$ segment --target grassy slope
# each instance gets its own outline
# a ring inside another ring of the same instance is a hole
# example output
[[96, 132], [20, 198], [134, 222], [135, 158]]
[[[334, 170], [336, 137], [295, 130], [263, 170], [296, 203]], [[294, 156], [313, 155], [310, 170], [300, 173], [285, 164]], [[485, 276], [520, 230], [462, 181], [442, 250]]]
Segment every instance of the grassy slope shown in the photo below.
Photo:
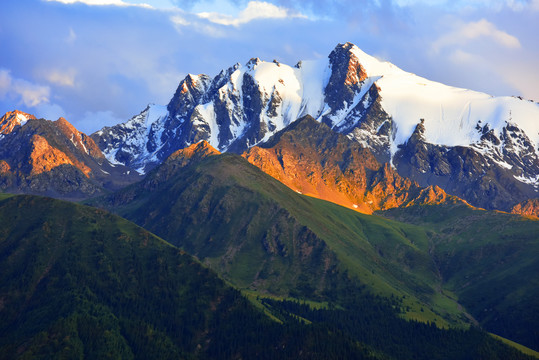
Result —
[[[428, 235], [421, 228], [366, 215], [323, 201], [297, 194], [236, 155], [225, 154], [208, 158], [198, 164], [174, 173], [166, 182], [155, 184], [151, 174], [141, 183], [119, 192], [100, 203], [197, 256], [237, 286], [286, 296], [290, 289], [306, 288], [297, 295], [308, 297], [312, 288], [321, 288], [328, 283], [332, 267], [337, 267], [341, 272], [345, 270], [375, 293], [404, 299], [409, 318], [436, 322], [440, 325], [460, 323], [462, 316], [456, 304], [438, 291], [440, 281], [434, 262], [430, 259]], [[328, 272], [321, 271], [328, 266]]]
[[515, 215], [473, 209], [462, 205], [451, 206], [429, 206], [390, 210], [384, 213], [385, 216], [422, 226], [430, 231], [433, 239], [433, 252], [444, 280], [444, 288], [451, 290], [474, 317], [489, 331], [539, 350], [539, 328], [536, 323], [539, 318], [539, 233], [539, 221]]
[[[336, 356], [365, 357], [365, 353], [357, 344], [324, 330], [293, 326], [284, 327], [270, 320], [252, 307], [250, 303], [190, 256], [128, 221], [100, 210], [51, 199], [31, 196], [2, 196], [0, 200], [0, 327], [0, 358], [141, 358], [304, 358]], [[321, 343], [314, 341], [321, 338], [328, 340]]]

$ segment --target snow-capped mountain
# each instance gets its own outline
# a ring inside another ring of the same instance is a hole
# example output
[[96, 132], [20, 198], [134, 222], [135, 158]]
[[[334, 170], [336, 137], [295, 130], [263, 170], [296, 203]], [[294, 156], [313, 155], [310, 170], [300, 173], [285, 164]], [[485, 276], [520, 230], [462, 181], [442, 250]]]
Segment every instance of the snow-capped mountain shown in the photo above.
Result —
[[513, 97], [495, 97], [482, 93], [443, 85], [404, 71], [390, 63], [377, 60], [350, 43], [338, 45], [326, 59], [302, 61], [295, 66], [252, 59], [244, 66], [237, 64], [221, 72], [213, 78], [206, 75], [189, 75], [182, 81], [167, 107], [150, 105], [140, 114], [125, 123], [100, 130], [92, 136], [109, 161], [134, 167], [143, 173], [161, 162], [174, 151], [204, 139], [220, 151], [242, 152], [254, 145], [265, 142], [274, 134], [299, 118], [308, 114], [339, 132], [371, 149], [380, 161], [389, 161], [403, 175], [418, 181], [422, 185], [438, 185], [478, 206], [504, 209], [528, 198], [539, 195], [539, 104]]

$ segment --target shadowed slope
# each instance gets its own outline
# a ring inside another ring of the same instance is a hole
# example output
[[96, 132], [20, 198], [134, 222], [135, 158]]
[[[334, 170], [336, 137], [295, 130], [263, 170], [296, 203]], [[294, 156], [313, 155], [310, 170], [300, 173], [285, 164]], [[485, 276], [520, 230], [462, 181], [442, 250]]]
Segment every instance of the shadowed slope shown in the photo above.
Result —
[[432, 240], [431, 251], [438, 264], [445, 287], [455, 293], [459, 300], [481, 324], [487, 330], [535, 349], [539, 351], [539, 334], [536, 320], [539, 318], [539, 242], [539, 220], [505, 213], [479, 210], [459, 204], [451, 205], [441, 205], [392, 209], [381, 214], [390, 218], [421, 226], [430, 232]]
[[[183, 158], [168, 160], [149, 174], [146, 179], [114, 194], [91, 202], [112, 210], [157, 234], [194, 255], [237, 286], [281, 296], [299, 296], [314, 299], [337, 301], [339, 296], [332, 288], [349, 285], [345, 273], [377, 294], [401, 297], [405, 294], [410, 317], [426, 320], [460, 322], [462, 315], [455, 304], [437, 304], [442, 297], [436, 291], [439, 281], [437, 270], [428, 252], [430, 239], [422, 229], [362, 214], [328, 202], [300, 195], [261, 171], [237, 155], [225, 154], [209, 157], [182, 167]], [[430, 312], [420, 312], [421, 306], [435, 308], [443, 317], [437, 316]]]
[[229, 287], [213, 273], [190, 256], [128, 221], [100, 210], [51, 199], [28, 196], [1, 197], [0, 202], [0, 326], [0, 358], [87, 358], [158, 359], [253, 358], [271, 359], [278, 358], [313, 358], [344, 357], [371, 358], [357, 343], [321, 328], [307, 327], [291, 321], [287, 327], [272, 321], [255, 308], [236, 291]]

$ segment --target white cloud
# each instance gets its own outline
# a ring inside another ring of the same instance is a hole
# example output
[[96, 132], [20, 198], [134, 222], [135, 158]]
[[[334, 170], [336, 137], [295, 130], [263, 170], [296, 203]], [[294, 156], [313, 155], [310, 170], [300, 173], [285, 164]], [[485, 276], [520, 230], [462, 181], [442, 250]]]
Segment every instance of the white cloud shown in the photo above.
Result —
[[50, 83], [57, 85], [68, 87], [75, 87], [75, 80], [76, 72], [74, 69], [64, 70], [52, 69], [54, 70], [44, 71], [42, 74], [43, 78], [44, 78]]
[[9, 92], [11, 88], [12, 79], [9, 71], [4, 69], [0, 69], [0, 99], [2, 99], [6, 97], [6, 96]]
[[51, 91], [50, 87], [33, 83], [24, 79], [14, 78], [8, 69], [0, 69], [0, 100], [10, 99], [18, 105], [23, 105], [30, 108], [38, 108], [47, 109], [49, 111], [61, 109], [58, 105], [52, 104], [50, 103]]
[[181, 34], [184, 27], [189, 27], [189, 30], [193, 30], [199, 33], [204, 34], [211, 37], [218, 38], [222, 38], [226, 36], [226, 33], [221, 29], [198, 19], [189, 19], [183, 15], [176, 14], [170, 17], [170, 19], [175, 26], [177, 31]]
[[187, 26], [191, 25], [191, 21], [188, 20], [184, 17], [180, 15], [175, 15], [171, 17], [171, 21], [175, 24], [181, 26]]
[[203, 12], [196, 14], [201, 18], [205, 19], [213, 23], [221, 25], [238, 27], [243, 24], [248, 23], [254, 20], [263, 19], [275, 19], [298, 18], [305, 18], [305, 16], [286, 8], [277, 6], [268, 2], [258, 1], [250, 1], [245, 9], [240, 12], [236, 17], [215, 12]]
[[65, 111], [60, 105], [50, 102], [51, 91], [49, 87], [33, 83], [24, 79], [16, 78], [12, 76], [9, 70], [5, 69], [0, 69], [0, 101], [7, 100], [10, 105], [11, 109], [23, 107], [22, 110], [33, 113], [37, 118], [55, 119], [65, 115]]
[[87, 5], [96, 6], [110, 5], [117, 6], [136, 6], [148, 8], [152, 8], [152, 6], [145, 3], [131, 4], [133, 3], [127, 3], [122, 0], [45, 0], [50, 2], [52, 1], [59, 2], [65, 4], [83, 3]]
[[515, 49], [521, 47], [520, 40], [516, 37], [496, 28], [496, 26], [485, 19], [478, 20], [480, 21], [462, 24], [455, 30], [437, 39], [432, 45], [432, 49], [436, 54], [443, 48], [455, 45], [461, 45], [480, 38], [484, 38], [489, 39], [507, 48], [511, 48]]
[[450, 56], [450, 60], [455, 63], [464, 65], [465, 64], [475, 64], [482, 63], [483, 59], [482, 58], [478, 56], [465, 51], [461, 49], [456, 49]]
[[34, 107], [43, 103], [48, 103], [50, 96], [50, 89], [48, 86], [44, 86], [32, 83], [23, 79], [12, 79], [12, 83], [10, 91], [14, 94], [19, 96], [21, 101], [25, 105], [29, 107]]

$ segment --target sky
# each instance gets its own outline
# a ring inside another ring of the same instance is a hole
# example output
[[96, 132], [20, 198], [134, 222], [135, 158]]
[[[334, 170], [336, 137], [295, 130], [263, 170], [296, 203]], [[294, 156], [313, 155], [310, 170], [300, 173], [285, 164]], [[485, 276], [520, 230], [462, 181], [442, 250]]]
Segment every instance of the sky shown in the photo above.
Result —
[[51, 120], [64, 117], [82, 131], [88, 133], [125, 121], [142, 111], [149, 103], [167, 105], [180, 82], [188, 73], [214, 75], [238, 62], [244, 64], [253, 56], [268, 61], [276, 60], [291, 65], [303, 60], [327, 57], [337, 44], [351, 42], [370, 54], [420, 76], [449, 85], [476, 90], [499, 96], [519, 96], [539, 102], [539, 0], [276, 0], [255, 1], [237, 0], [1, 0], [0, 8], [0, 114], [17, 109]]

